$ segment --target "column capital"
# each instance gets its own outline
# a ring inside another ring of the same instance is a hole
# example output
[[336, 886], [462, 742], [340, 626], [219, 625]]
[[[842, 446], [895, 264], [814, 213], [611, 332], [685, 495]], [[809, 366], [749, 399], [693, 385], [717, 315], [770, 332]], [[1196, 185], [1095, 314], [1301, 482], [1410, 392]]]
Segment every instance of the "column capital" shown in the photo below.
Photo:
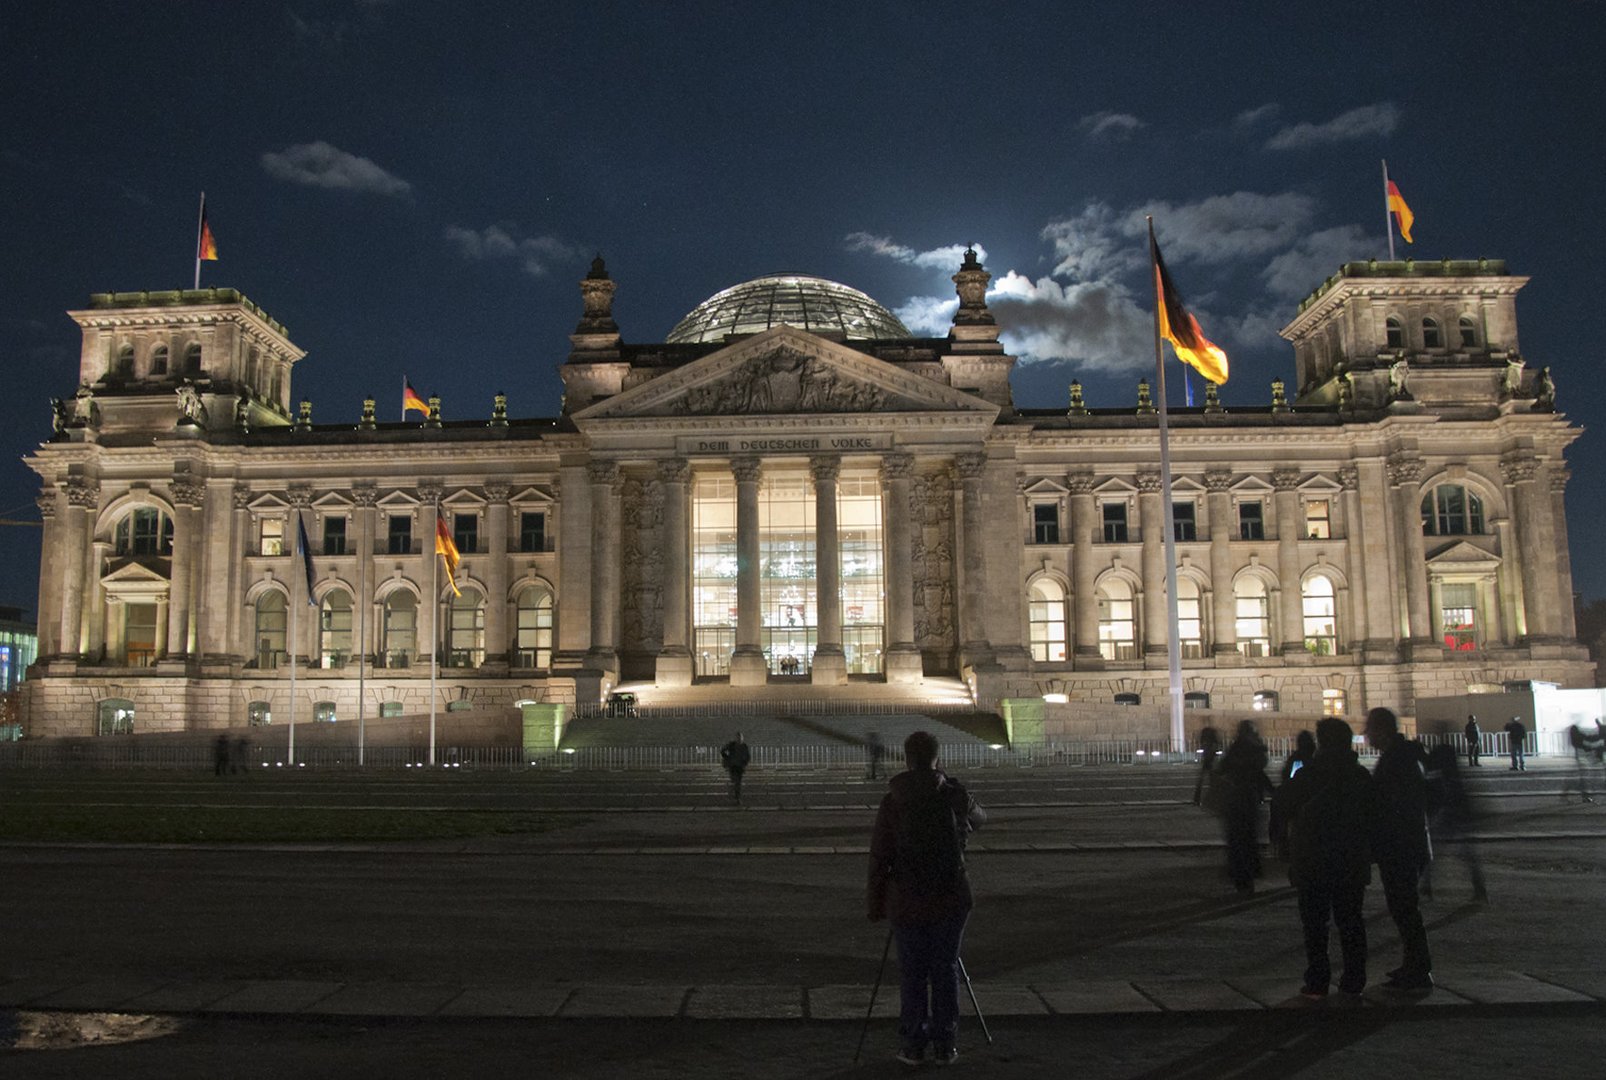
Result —
[[65, 490], [69, 506], [84, 509], [94, 509], [98, 506], [99, 496], [99, 485], [96, 481], [81, 477], [71, 477], [66, 481]]
[[955, 455], [955, 469], [962, 481], [968, 482], [981, 479], [985, 471], [987, 461], [986, 454], [979, 452], [969, 452]]
[[1207, 469], [1203, 475], [1203, 482], [1208, 492], [1225, 492], [1230, 491], [1233, 473], [1229, 470], [1221, 469]]
[[616, 488], [621, 484], [621, 475], [619, 465], [612, 461], [591, 461], [586, 464], [586, 473], [588, 481], [594, 486], [605, 486]]
[[1549, 485], [1552, 493], [1559, 494], [1564, 493], [1567, 483], [1570, 478], [1570, 471], [1563, 467], [1558, 466], [1551, 469], [1549, 476]]
[[351, 490], [351, 499], [356, 508], [371, 508], [377, 504], [377, 489], [373, 483], [357, 483]]
[[1345, 491], [1354, 491], [1359, 489], [1359, 469], [1354, 466], [1346, 466], [1338, 469], [1338, 482]]
[[667, 484], [686, 484], [690, 478], [691, 470], [689, 462], [682, 458], [674, 458], [660, 461], [657, 467], [657, 475], [660, 482]]
[[232, 502], [234, 510], [248, 510], [250, 502], [254, 494], [248, 485], [236, 483], [233, 489], [232, 496]]
[[760, 458], [749, 456], [731, 459], [731, 470], [738, 484], [747, 483], [758, 483], [761, 477], [762, 469]]
[[1296, 469], [1276, 469], [1272, 475], [1272, 484], [1275, 491], [1288, 491], [1297, 490], [1300, 481], [1301, 473]]
[[509, 484], [502, 482], [492, 482], [481, 485], [488, 503], [495, 504], [505, 504], [508, 500], [511, 489]]
[[1516, 484], [1534, 480], [1538, 474], [1539, 464], [1538, 459], [1530, 453], [1518, 452], [1502, 458], [1500, 466], [1504, 482], [1508, 484]]
[[420, 502], [432, 504], [437, 502], [443, 494], [443, 488], [441, 484], [430, 482], [419, 482], [415, 489], [416, 495]]
[[812, 478], [817, 483], [836, 482], [840, 476], [841, 462], [840, 457], [833, 455], [815, 455], [810, 457], [809, 461]]
[[309, 507], [311, 503], [311, 492], [309, 488], [302, 486], [298, 486], [287, 489], [286, 498], [292, 507], [298, 510], [303, 510]]
[[1396, 453], [1387, 458], [1387, 471], [1390, 484], [1395, 487], [1420, 483], [1424, 470], [1424, 464], [1420, 458], [1404, 453]]
[[887, 480], [906, 480], [912, 478], [914, 461], [912, 455], [905, 453], [890, 453], [883, 457], [881, 463], [883, 476]]
[[36, 504], [43, 519], [48, 521], [54, 518], [57, 505], [57, 496], [55, 487], [45, 487], [36, 497]]
[[1088, 495], [1093, 492], [1095, 484], [1094, 475], [1090, 472], [1071, 472], [1067, 478], [1067, 485], [1072, 495]]
[[1147, 470], [1137, 473], [1135, 479], [1138, 490], [1143, 494], [1159, 494], [1161, 490], [1161, 473], [1156, 470]]
[[198, 507], [202, 505], [204, 494], [204, 483], [201, 479], [192, 476], [174, 477], [171, 482], [170, 489], [175, 505], [185, 507]]

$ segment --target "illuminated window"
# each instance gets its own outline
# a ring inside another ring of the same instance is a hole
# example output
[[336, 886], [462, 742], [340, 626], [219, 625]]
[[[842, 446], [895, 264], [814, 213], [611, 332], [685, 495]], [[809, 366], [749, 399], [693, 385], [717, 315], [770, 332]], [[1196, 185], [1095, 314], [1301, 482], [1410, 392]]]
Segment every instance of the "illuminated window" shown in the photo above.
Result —
[[1113, 703], [1118, 705], [1129, 706], [1137, 706], [1141, 705], [1141, 696], [1136, 693], [1125, 692], [1115, 694], [1113, 698]]
[[1209, 709], [1211, 705], [1210, 694], [1206, 692], [1194, 691], [1184, 693], [1184, 709]]
[[1304, 581], [1302, 593], [1304, 642], [1306, 649], [1314, 655], [1327, 656], [1337, 653], [1336, 615], [1336, 592], [1331, 579], [1322, 574], [1313, 574]]
[[131, 700], [115, 698], [104, 700], [98, 704], [96, 734], [102, 736], [126, 734], [132, 734], [134, 730], [135, 706]]
[[257, 700], [248, 703], [247, 712], [247, 718], [248, 726], [267, 726], [272, 724], [272, 714], [271, 703], [267, 701]]
[[276, 669], [284, 658], [286, 646], [287, 608], [285, 594], [275, 591], [267, 591], [256, 600], [254, 631], [256, 666], [261, 669]]
[[873, 471], [843, 469], [838, 489], [839, 546], [841, 554], [843, 644], [850, 674], [873, 674], [883, 671], [885, 604], [884, 528], [880, 477]]
[[118, 522], [114, 532], [114, 552], [120, 556], [143, 556], [172, 555], [173, 525], [171, 518], [155, 508], [141, 507], [133, 510]]
[[324, 598], [320, 605], [319, 618], [320, 644], [319, 651], [321, 667], [328, 669], [343, 668], [352, 654], [353, 642], [353, 608], [350, 594], [342, 589], [333, 589]]
[[403, 715], [403, 703], [400, 701], [386, 701], [379, 704], [379, 716], [383, 718], [399, 717]]
[[1469, 651], [1478, 648], [1478, 625], [1476, 605], [1477, 586], [1472, 583], [1443, 583], [1440, 590], [1441, 605], [1442, 637], [1446, 647], [1455, 651]]
[[734, 477], [714, 473], [698, 475], [693, 485], [692, 544], [692, 614], [696, 673], [701, 676], [721, 676], [729, 674], [729, 660], [733, 651], [737, 610], [736, 495]]
[[551, 592], [543, 586], [530, 586], [520, 591], [517, 598], [515, 656], [518, 666], [542, 670], [550, 668], [553, 630], [553, 605]]
[[1326, 539], [1331, 538], [1330, 501], [1324, 498], [1318, 499], [1306, 500], [1305, 506], [1306, 528], [1306, 536], [1311, 539]]
[[1120, 578], [1111, 578], [1099, 587], [1097, 597], [1099, 643], [1100, 654], [1107, 660], [1131, 660], [1137, 657], [1135, 629], [1135, 605], [1132, 588]]
[[1278, 691], [1265, 690], [1255, 691], [1252, 702], [1252, 710], [1259, 712], [1275, 712], [1280, 710]]
[[276, 518], [262, 518], [258, 523], [258, 554], [266, 556], [275, 556], [283, 554], [284, 519]]
[[382, 629], [382, 666], [389, 668], [405, 668], [410, 666], [411, 659], [416, 649], [417, 599], [405, 589], [396, 589], [388, 595], [384, 602]]
[[1065, 593], [1059, 584], [1051, 578], [1040, 578], [1031, 585], [1029, 601], [1030, 636], [1033, 658], [1040, 662], [1064, 662], [1067, 658]]
[[1197, 659], [1203, 657], [1204, 647], [1201, 597], [1198, 584], [1190, 578], [1178, 577], [1178, 625], [1181, 654], [1183, 658]]
[[1247, 657], [1265, 657], [1270, 653], [1270, 610], [1268, 590], [1264, 581], [1254, 575], [1246, 575], [1238, 580], [1234, 585], [1236, 635], [1239, 651]]
[[453, 597], [449, 606], [446, 647], [446, 666], [456, 668], [478, 668], [484, 661], [485, 610], [482, 596], [476, 588], [464, 587], [459, 595]]
[[1325, 689], [1322, 693], [1322, 716], [1327, 717], [1337, 717], [1342, 718], [1346, 715], [1347, 705], [1346, 691], [1339, 689]]
[[337, 710], [336, 703], [331, 701], [319, 701], [314, 704], [313, 716], [314, 722], [332, 723], [337, 721]]
[[1423, 347], [1429, 349], [1441, 348], [1443, 343], [1440, 325], [1434, 318], [1424, 318], [1421, 325], [1422, 327]]
[[1423, 534], [1431, 536], [1474, 535], [1484, 533], [1484, 513], [1481, 499], [1462, 485], [1444, 484], [1433, 489], [1423, 496], [1421, 508]]

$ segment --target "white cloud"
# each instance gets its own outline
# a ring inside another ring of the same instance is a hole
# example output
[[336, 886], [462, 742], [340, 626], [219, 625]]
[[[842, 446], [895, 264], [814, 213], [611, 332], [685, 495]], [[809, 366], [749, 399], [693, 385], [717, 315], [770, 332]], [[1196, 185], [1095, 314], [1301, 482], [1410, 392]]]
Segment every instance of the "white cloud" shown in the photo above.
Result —
[[995, 282], [987, 303], [1005, 329], [1001, 337], [1022, 362], [1071, 362], [1084, 369], [1111, 371], [1130, 370], [1152, 365], [1152, 314], [1139, 306], [1131, 290], [1123, 283], [1111, 281], [1083, 282], [1064, 285], [1047, 276], [1034, 280], [1011, 270]]
[[354, 155], [322, 141], [293, 145], [282, 151], [263, 153], [261, 160], [266, 171], [277, 178], [304, 186], [401, 197], [410, 194], [411, 185], [383, 169], [369, 159]]
[[1399, 109], [1391, 102], [1383, 102], [1350, 110], [1322, 124], [1303, 122], [1283, 128], [1274, 134], [1265, 145], [1266, 149], [1276, 150], [1299, 149], [1374, 136], [1386, 136], [1392, 134], [1399, 122]]
[[494, 224], [480, 230], [450, 224], [444, 231], [445, 238], [464, 260], [477, 262], [509, 258], [518, 258], [525, 272], [534, 276], [545, 276], [553, 263], [572, 262], [581, 256], [577, 249], [553, 236], [521, 237], [513, 226], [506, 224]]
[[1128, 227], [1150, 214], [1155, 218], [1157, 237], [1168, 262], [1191, 260], [1207, 263], [1220, 263], [1248, 257], [1260, 257], [1286, 248], [1297, 240], [1313, 217], [1317, 205], [1311, 197], [1294, 193], [1263, 194], [1241, 191], [1182, 204], [1157, 201], [1132, 210]]
[[1368, 244], [1376, 242], [1361, 226], [1350, 224], [1303, 235], [1293, 247], [1275, 256], [1268, 262], [1261, 275], [1271, 295], [1284, 300], [1296, 300], [1302, 298], [1339, 269], [1342, 263], [1366, 257], [1369, 251]]
[[[848, 251], [865, 251], [918, 267], [942, 270], [957, 271], [963, 260], [968, 244], [952, 244], [924, 251], [920, 251], [894, 241], [890, 237], [877, 235], [862, 231], [849, 233], [844, 239]], [[978, 244], [974, 245], [979, 261], [986, 262], [986, 253], [983, 247]]]
[[1276, 103], [1268, 103], [1252, 109], [1242, 111], [1234, 118], [1233, 127], [1239, 130], [1245, 130], [1256, 126], [1262, 122], [1270, 119], [1280, 112], [1280, 106]]
[[1133, 114], [1102, 111], [1082, 117], [1078, 123], [1078, 127], [1087, 133], [1089, 138], [1109, 137], [1115, 139], [1126, 139], [1135, 131], [1148, 125]]
[[1119, 213], [1103, 202], [1092, 201], [1075, 217], [1048, 223], [1041, 232], [1042, 238], [1051, 242], [1056, 260], [1053, 273], [1077, 281], [1096, 280], [1140, 268], [1147, 261], [1147, 252], [1139, 240], [1145, 233], [1146, 226], [1140, 213], [1134, 217], [1132, 212]]

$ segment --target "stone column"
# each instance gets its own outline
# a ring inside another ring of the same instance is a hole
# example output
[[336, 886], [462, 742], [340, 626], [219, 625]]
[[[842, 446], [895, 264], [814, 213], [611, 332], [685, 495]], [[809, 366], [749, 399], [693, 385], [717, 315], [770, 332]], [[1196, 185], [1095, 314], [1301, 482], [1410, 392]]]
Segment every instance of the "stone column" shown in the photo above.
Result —
[[564, 461], [554, 494], [558, 514], [557, 527], [558, 576], [554, 667], [560, 669], [582, 668], [590, 645], [591, 569], [591, 492], [584, 463]]
[[914, 683], [923, 677], [922, 657], [914, 638], [911, 496], [914, 458], [904, 452], [885, 455], [882, 462], [886, 534], [885, 584], [887, 601], [887, 647], [884, 653], [885, 677], [889, 683]]
[[592, 572], [591, 577], [591, 646], [587, 656], [587, 665], [612, 674], [618, 671], [617, 644], [621, 559], [620, 518], [618, 501], [623, 482], [618, 464], [611, 461], [592, 461], [587, 468], [587, 477], [590, 488], [592, 512], [591, 525]]
[[1168, 614], [1165, 587], [1163, 494], [1161, 490], [1161, 477], [1159, 471], [1142, 471], [1135, 476], [1139, 494], [1139, 525], [1141, 532], [1140, 564], [1143, 581], [1142, 608], [1142, 649], [1144, 657], [1164, 663], [1167, 655]]
[[172, 482], [174, 532], [170, 562], [168, 624], [167, 632], [168, 656], [176, 659], [188, 656], [191, 626], [191, 603], [193, 570], [203, 538], [197, 535], [195, 517], [203, 501], [201, 484], [193, 478], [181, 477]]
[[196, 650], [205, 663], [226, 667], [232, 660], [230, 653], [234, 609], [241, 591], [237, 587], [237, 577], [243, 570], [243, 563], [236, 555], [236, 513], [234, 506], [235, 483], [230, 477], [212, 478], [207, 484], [201, 518], [203, 523], [199, 546], [200, 560], [195, 619]]
[[484, 484], [486, 500], [487, 557], [485, 579], [487, 589], [485, 623], [486, 656], [481, 671], [488, 674], [505, 674], [509, 659], [510, 637], [508, 622], [509, 601], [508, 560], [510, 513], [508, 501], [510, 486], [500, 481]]
[[762, 465], [757, 457], [744, 457], [731, 461], [737, 489], [737, 620], [735, 648], [730, 663], [730, 685], [735, 686], [764, 685], [769, 677], [762, 649], [762, 613], [761, 609], [759, 491]]
[[[1365, 608], [1364, 635], [1366, 650], [1379, 659], [1394, 655], [1399, 638], [1401, 620], [1398, 606], [1400, 594], [1393, 568], [1397, 558], [1397, 546], [1390, 535], [1387, 505], [1387, 470], [1384, 462], [1375, 458], [1357, 462], [1357, 503], [1360, 514], [1350, 534], [1349, 543], [1352, 551], [1359, 547], [1359, 559], [1365, 566], [1365, 578], [1371, 587], [1361, 601]], [[1413, 508], [1412, 521], [1420, 525], [1420, 509]]]
[[1520, 558], [1526, 638], [1530, 642], [1548, 642], [1558, 637], [1558, 613], [1559, 601], [1545, 572], [1555, 553], [1547, 550], [1545, 520], [1551, 498], [1547, 483], [1541, 488], [1539, 461], [1530, 453], [1520, 452], [1508, 456], [1501, 461], [1503, 477], [1512, 494], [1513, 514]]
[[1411, 646], [1416, 650], [1430, 649], [1436, 645], [1436, 635], [1432, 617], [1428, 586], [1424, 538], [1421, 526], [1421, 478], [1424, 467], [1421, 459], [1401, 454], [1390, 456], [1388, 464], [1389, 481], [1396, 494], [1396, 516], [1402, 556], [1402, 574], [1407, 604], [1407, 614]]
[[95, 539], [90, 544], [89, 574], [86, 582], [83, 648], [83, 654], [91, 658], [103, 657], [107, 628], [107, 595], [100, 579], [103, 572], [110, 564], [113, 551], [112, 541]]
[[1099, 657], [1097, 633], [1098, 619], [1094, 565], [1094, 532], [1099, 526], [1095, 519], [1094, 479], [1092, 473], [1071, 473], [1068, 478], [1070, 493], [1071, 568], [1073, 599], [1073, 615], [1074, 656], [1090, 660]]
[[662, 541], [664, 578], [662, 589], [662, 647], [656, 661], [655, 682], [660, 686], [690, 687], [695, 673], [690, 647], [689, 581], [690, 573], [689, 486], [692, 473], [687, 460], [676, 458], [658, 463], [658, 475], [663, 495]]
[[984, 547], [988, 533], [983, 510], [983, 483], [986, 467], [986, 455], [980, 451], [956, 455], [955, 468], [961, 482], [961, 503], [964, 580], [963, 592], [961, 664], [965, 666], [992, 662], [992, 648], [987, 634], [985, 612], [987, 589]]
[[419, 501], [415, 539], [420, 544], [418, 582], [422, 598], [418, 614], [417, 637], [418, 655], [412, 663], [427, 669], [432, 660], [442, 649], [441, 634], [441, 590], [445, 588], [445, 575], [438, 563], [439, 557], [435, 552], [436, 532], [442, 486], [428, 482], [420, 482], [415, 490]]
[[1204, 474], [1210, 539], [1209, 559], [1211, 580], [1212, 653], [1217, 656], [1237, 655], [1235, 594], [1233, 587], [1233, 564], [1231, 548], [1235, 523], [1232, 518], [1231, 473], [1225, 470], [1209, 470]]
[[1304, 656], [1303, 606], [1299, 541], [1303, 537], [1305, 525], [1301, 509], [1298, 488], [1300, 473], [1293, 469], [1280, 469], [1273, 472], [1274, 495], [1273, 500], [1277, 531], [1277, 556], [1280, 591], [1281, 654]]
[[356, 591], [353, 602], [353, 651], [368, 658], [369, 665], [377, 651], [376, 643], [381, 616], [372, 599], [375, 593], [375, 553], [378, 512], [376, 507], [378, 495], [374, 483], [357, 483], [352, 489], [355, 559], [353, 587]]
[[1549, 483], [1551, 495], [1550, 519], [1556, 562], [1555, 584], [1559, 595], [1558, 612], [1559, 620], [1558, 633], [1567, 640], [1575, 640], [1577, 636], [1575, 607], [1573, 601], [1574, 593], [1565, 502], [1565, 487], [1570, 475], [1567, 469], [1558, 463], [1549, 469]]
[[235, 657], [248, 661], [257, 655], [257, 646], [254, 637], [253, 608], [245, 603], [245, 594], [250, 584], [247, 578], [246, 558], [255, 552], [255, 538], [253, 534], [253, 518], [249, 507], [253, 494], [244, 483], [235, 483], [232, 494], [233, 530], [231, 547], [234, 557], [229, 576], [229, 597], [225, 610], [233, 614], [226, 629], [228, 636], [224, 651]]
[[1359, 653], [1367, 637], [1366, 612], [1367, 578], [1364, 555], [1364, 539], [1360, 527], [1359, 472], [1352, 465], [1339, 469], [1338, 479], [1342, 489], [1341, 498], [1344, 520], [1343, 536], [1346, 574], [1348, 578], [1347, 608], [1341, 606], [1339, 614], [1344, 623], [1339, 629], [1340, 648]]
[[43, 659], [60, 654], [59, 639], [61, 627], [60, 599], [61, 583], [63, 579], [61, 525], [57, 520], [58, 494], [54, 487], [45, 486], [36, 499], [42, 522], [41, 541], [40, 579], [36, 605], [38, 634], [37, 657]]
[[86, 595], [89, 591], [89, 532], [99, 499], [99, 484], [74, 476], [67, 481], [66, 492], [68, 505], [61, 533], [62, 553], [62, 599], [59, 635], [59, 653], [64, 657], [77, 659], [83, 655], [84, 641], [84, 612]]
[[810, 672], [812, 684], [820, 685], [844, 685], [847, 680], [847, 670], [842, 638], [841, 568], [838, 503], [839, 457], [822, 455], [810, 458], [811, 473], [815, 492], [817, 641]]

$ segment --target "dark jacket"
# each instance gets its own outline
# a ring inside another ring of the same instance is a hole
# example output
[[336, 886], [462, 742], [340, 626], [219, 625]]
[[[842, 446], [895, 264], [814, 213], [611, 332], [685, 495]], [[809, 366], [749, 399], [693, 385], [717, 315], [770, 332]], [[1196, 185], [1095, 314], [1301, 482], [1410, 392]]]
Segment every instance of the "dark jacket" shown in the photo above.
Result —
[[1322, 749], [1277, 791], [1273, 810], [1285, 824], [1290, 864], [1290, 880], [1295, 884], [1363, 885], [1370, 881], [1371, 839], [1378, 817], [1378, 803], [1373, 778], [1361, 764], [1352, 748]]
[[1272, 794], [1272, 784], [1264, 773], [1269, 761], [1269, 753], [1264, 743], [1257, 737], [1238, 736], [1232, 742], [1215, 767], [1219, 782], [1226, 781], [1222, 801], [1224, 809], [1246, 811], [1258, 807], [1264, 797]]
[[720, 754], [723, 766], [729, 771], [742, 771], [750, 764], [751, 754], [747, 743], [732, 740], [721, 749]]
[[1379, 816], [1373, 839], [1373, 850], [1377, 861], [1397, 861], [1424, 867], [1431, 860], [1431, 848], [1427, 828], [1427, 788], [1424, 747], [1418, 742], [1397, 735], [1380, 755], [1374, 771], [1374, 777], [1379, 805]]
[[868, 915], [873, 921], [885, 917], [900, 925], [919, 925], [939, 922], [971, 909], [974, 900], [961, 858], [957, 879], [938, 891], [926, 891], [913, 886], [898, 870], [898, 844], [901, 818], [915, 800], [936, 799], [944, 803], [953, 816], [961, 852], [968, 834], [983, 825], [987, 816], [961, 784], [936, 769], [910, 769], [893, 776], [879, 807], [872, 835], [867, 893]]

